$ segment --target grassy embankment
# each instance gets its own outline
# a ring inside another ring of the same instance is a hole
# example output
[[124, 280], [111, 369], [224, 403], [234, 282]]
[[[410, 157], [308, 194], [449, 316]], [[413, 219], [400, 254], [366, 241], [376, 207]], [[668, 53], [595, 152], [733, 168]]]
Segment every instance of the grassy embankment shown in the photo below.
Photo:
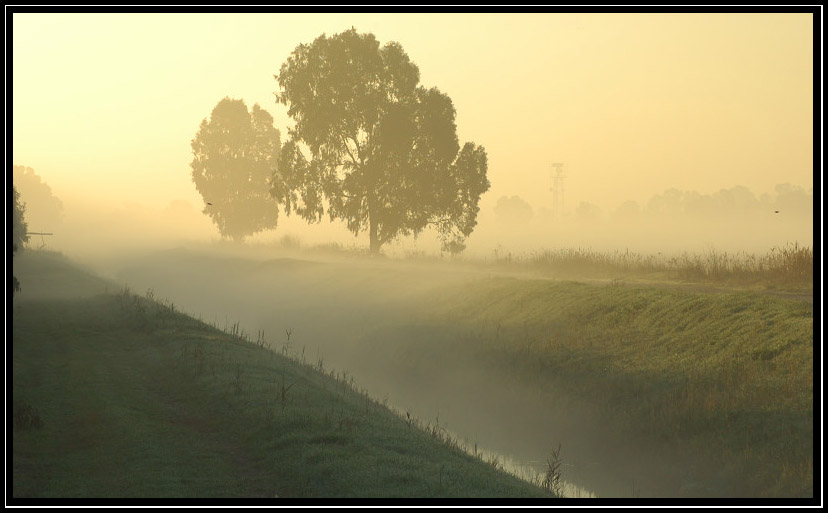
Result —
[[75, 269], [58, 255], [28, 251], [14, 259], [14, 272], [24, 288], [13, 301], [12, 324], [12, 479], [11, 494], [14, 498], [75, 497], [228, 497], [553, 497], [551, 493], [499, 470], [491, 463], [464, 453], [436, 426], [420, 429], [354, 387], [347, 377], [284, 357], [241, 334], [229, 335], [177, 312], [174, 304], [135, 294]]
[[[420, 336], [398, 338], [396, 344], [417, 344], [405, 349], [404, 365], [432, 365], [437, 358], [450, 369], [454, 360], [462, 360], [505, 381], [512, 380], [537, 394], [537, 404], [564, 411], [574, 403], [596, 413], [586, 428], [606, 436], [600, 441], [610, 450], [614, 444], [629, 446], [628, 457], [637, 458], [639, 447], [675, 464], [675, 480], [659, 488], [663, 495], [812, 497], [813, 489], [813, 303], [746, 291], [709, 294], [696, 290], [624, 286], [624, 281], [611, 281], [606, 287], [548, 280], [491, 278], [429, 294], [429, 307], [423, 310], [421, 301], [409, 317]], [[255, 455], [239, 457], [251, 471], [246, 474], [231, 466], [231, 472], [259, 485], [251, 492], [219, 493], [209, 484], [192, 495], [242, 495], [280, 493], [276, 483], [315, 483], [318, 476], [355, 473], [347, 467], [321, 472], [297, 454], [303, 468], [285, 473], [306, 477], [272, 479], [263, 460], [273, 451], [254, 433], [275, 437], [267, 427], [251, 431], [248, 426], [278, 415], [295, 407], [304, 412], [299, 375], [279, 367], [249, 400], [244, 383], [258, 383], [260, 357], [228, 359], [228, 353], [197, 350], [210, 347], [201, 336], [171, 336], [169, 321], [134, 313], [139, 303], [162, 314], [164, 310], [143, 299], [126, 296], [119, 307], [118, 329], [144, 337], [134, 345], [154, 347], [144, 339], [179, 343], [176, 358], [159, 358], [151, 383], [163, 383], [168, 374], [196, 381], [162, 389], [175, 403], [185, 404], [194, 397], [215, 397], [202, 409], [185, 408], [178, 422], [195, 426], [210, 419], [205, 436], [195, 439], [213, 441], [215, 454], [238, 453], [239, 440], [248, 440], [246, 448], [256, 447]], [[319, 409], [330, 433], [352, 433], [354, 416], [346, 406]], [[24, 451], [14, 462], [32, 477], [37, 453]], [[25, 373], [20, 373], [15, 352], [15, 392], [30, 390]], [[337, 495], [307, 486], [293, 489], [287, 494]], [[444, 484], [446, 466], [437, 466], [424, 473]], [[329, 378], [324, 383], [346, 395], [342, 381]], [[322, 450], [309, 441], [301, 444], [301, 454]], [[250, 344], [216, 343], [216, 348], [244, 347], [251, 351]], [[368, 411], [376, 404], [367, 397], [356, 395]], [[441, 438], [442, 432], [430, 425], [428, 438]], [[471, 496], [482, 493], [457, 489], [458, 495]], [[433, 487], [421, 488], [419, 495], [433, 494]], [[307, 432], [310, 421], [294, 421]], [[403, 431], [412, 429], [402, 418]], [[166, 404], [155, 397], [146, 402]], [[382, 337], [386, 346], [394, 337]], [[35, 394], [21, 400], [39, 400]], [[22, 436], [36, 436], [33, 429]], [[237, 425], [226, 419], [242, 419]]]
[[[519, 253], [496, 248], [491, 257], [466, 257], [462, 254], [454, 259], [474, 268], [506, 274], [517, 274], [541, 277], [586, 280], [601, 280], [619, 284], [629, 284], [710, 287], [808, 295], [813, 292], [813, 247], [795, 242], [769, 248], [764, 254], [751, 253], [743, 251], [731, 252], [711, 248], [703, 253], [646, 254], [633, 251], [601, 251], [588, 248], [561, 248]], [[368, 252], [364, 248], [348, 247], [335, 243], [303, 247], [299, 240], [288, 235], [270, 247], [281, 250], [323, 255], [328, 254], [344, 257], [368, 256]], [[444, 263], [449, 260], [443, 255], [429, 255], [421, 251], [408, 252], [405, 259], [411, 262]]]
[[[606, 443], [643, 448], [675, 462], [675, 476], [662, 476], [662, 488], [684, 496], [748, 496], [813, 497], [814, 326], [813, 321], [813, 250], [794, 242], [759, 255], [718, 251], [670, 256], [564, 249], [523, 256], [496, 253], [494, 261], [469, 263], [481, 269], [521, 276], [526, 279], [491, 278], [429, 294], [429, 307], [417, 325], [405, 328], [417, 332], [418, 348], [404, 351], [408, 366], [424, 368], [434, 364], [436, 354], [449, 369], [451, 360], [473, 366], [536, 391], [538, 402], [555, 410], [565, 400], [599, 413], [592, 417]], [[599, 287], [561, 280], [589, 281]]]
[[[461, 288], [433, 294], [430, 309], [421, 317], [422, 332], [443, 333], [435, 343], [444, 347], [450, 343], [455, 358], [536, 391], [539, 403], [555, 409], [555, 400], [566, 398], [597, 413], [592, 418], [607, 443], [648, 449], [678, 467], [672, 493], [685, 496], [750, 496], [811, 497], [813, 493], [813, 303], [746, 291], [713, 294], [668, 288], [627, 287], [617, 282], [598, 287], [575, 282], [488, 277]], [[421, 354], [434, 353], [423, 344]]]
[[[813, 291], [813, 250], [795, 242], [760, 255], [711, 251], [705, 255], [649, 256], [626, 252], [603, 253], [586, 250], [557, 250], [522, 258], [500, 255], [492, 262], [470, 262], [470, 266], [529, 279], [483, 278], [464, 285], [451, 284], [403, 307], [408, 312], [425, 311], [402, 324], [378, 329], [373, 348], [386, 351], [386, 359], [412, 368], [479, 369], [496, 375], [507, 387], [510, 380], [536, 395], [538, 407], [566, 411], [572, 405], [589, 411], [586, 418], [604, 430], [583, 425], [607, 446], [629, 446], [626, 457], [644, 459], [636, 449], [672, 463], [674, 469], [661, 475], [651, 469], [652, 487], [675, 496], [813, 497], [813, 364], [814, 360]], [[599, 286], [553, 280], [557, 277], [588, 281]], [[428, 370], [413, 375], [429, 376]]]

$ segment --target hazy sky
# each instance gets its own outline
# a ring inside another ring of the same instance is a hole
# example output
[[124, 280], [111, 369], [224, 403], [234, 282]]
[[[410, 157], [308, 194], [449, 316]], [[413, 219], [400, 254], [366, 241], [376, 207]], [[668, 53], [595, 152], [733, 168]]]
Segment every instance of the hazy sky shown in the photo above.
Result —
[[161, 209], [175, 200], [188, 200], [199, 210], [204, 205], [190, 178], [191, 142], [201, 122], [224, 96], [259, 104], [273, 115], [284, 140], [290, 122], [285, 107], [274, 103], [279, 68], [297, 45], [354, 27], [361, 32], [372, 32], [381, 43], [397, 40], [420, 70], [422, 85], [437, 87], [451, 97], [456, 108], [459, 139], [486, 147], [492, 188], [483, 198], [480, 208], [491, 209], [502, 195], [520, 195], [536, 208], [551, 205], [551, 163], [565, 162], [565, 209], [587, 200], [609, 211], [628, 198], [642, 202], [670, 187], [707, 193], [746, 184], [757, 196], [786, 181], [807, 188], [813, 186], [813, 35], [811, 14], [125, 14], [12, 14], [13, 164], [33, 167], [60, 198], [109, 199], [112, 204], [131, 203]]

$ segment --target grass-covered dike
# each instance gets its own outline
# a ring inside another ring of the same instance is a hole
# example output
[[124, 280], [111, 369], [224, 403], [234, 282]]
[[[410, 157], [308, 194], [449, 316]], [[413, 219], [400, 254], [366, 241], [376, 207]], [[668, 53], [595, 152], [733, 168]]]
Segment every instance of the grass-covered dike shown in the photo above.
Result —
[[507, 474], [493, 462], [467, 454], [437, 426], [407, 420], [356, 388], [346, 374], [323, 368], [325, 363], [287, 358], [244, 333], [229, 334], [181, 314], [173, 303], [152, 297], [151, 290], [141, 295], [78, 271], [57, 254], [29, 252], [15, 260], [15, 269], [24, 289], [14, 300], [11, 315], [12, 390], [7, 415], [11, 414], [11, 498], [215, 498], [273, 500], [292, 498], [449, 498], [500, 497], [556, 500], [551, 492]]
[[702, 293], [668, 288], [647, 288], [494, 277], [435, 297], [420, 329], [451, 326], [438, 343], [454, 340], [456, 358], [514, 385], [521, 385], [538, 396], [538, 404], [568, 412], [572, 403], [589, 409], [575, 431], [594, 431], [595, 446], [604, 445], [606, 452], [617, 451], [617, 470], [640, 471], [672, 496], [701, 497], [813, 497], [814, 461], [814, 397], [813, 302], [751, 292]]
[[[13, 316], [14, 497], [211, 497], [271, 499], [489, 497], [556, 502], [547, 489], [561, 485], [551, 468], [608, 498], [814, 498], [813, 302], [768, 292], [731, 287], [722, 290], [609, 280], [590, 283], [483, 272], [456, 279], [450, 270], [428, 285], [420, 272], [393, 263], [308, 263], [290, 258], [264, 261], [211, 259], [180, 252], [162, 257], [167, 274], [145, 271], [134, 290], [84, 274], [55, 254], [28, 252], [14, 261], [24, 291], [15, 298]], [[160, 290], [178, 280], [204, 298], [225, 294], [225, 302], [252, 301], [287, 319], [292, 330], [252, 333], [230, 319], [207, 325], [188, 316]], [[503, 473], [504, 462], [481, 450], [503, 441], [503, 450], [539, 461], [533, 484]], [[312, 326], [329, 323], [315, 335], [347, 348], [349, 364], [333, 368], [328, 354], [304, 349]], [[404, 409], [394, 412], [383, 404], [387, 393]], [[435, 407], [439, 415], [415, 416], [422, 406]], [[255, 286], [278, 292], [268, 296], [250, 295]], [[231, 280], [235, 287], [221, 289], [211, 284]], [[381, 291], [407, 289], [401, 296]]]

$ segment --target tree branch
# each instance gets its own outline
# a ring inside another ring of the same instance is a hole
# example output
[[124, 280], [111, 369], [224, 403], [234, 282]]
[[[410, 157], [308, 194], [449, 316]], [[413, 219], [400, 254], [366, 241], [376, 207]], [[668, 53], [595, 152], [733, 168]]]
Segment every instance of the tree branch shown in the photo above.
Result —
[[[353, 164], [358, 165], [362, 163], [360, 158], [360, 162], [358, 163], [356, 158], [354, 156], [348, 144], [348, 142], [345, 135], [341, 135], [341, 136], [343, 140], [343, 144], [345, 148], [346, 151], [350, 157]], [[357, 143], [356, 147], [358, 155], [359, 155], [359, 147]]]
[[359, 157], [360, 165], [364, 166], [365, 162], [364, 163], [364, 158], [362, 154], [361, 148], [358, 141], [354, 135], [349, 135], [348, 137], [353, 141], [357, 150], [357, 156]]

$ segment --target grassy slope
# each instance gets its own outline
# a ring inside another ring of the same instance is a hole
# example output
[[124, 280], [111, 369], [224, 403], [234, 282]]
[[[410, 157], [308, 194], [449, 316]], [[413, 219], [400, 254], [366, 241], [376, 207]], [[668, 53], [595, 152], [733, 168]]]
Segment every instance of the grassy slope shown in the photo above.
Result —
[[[748, 292], [704, 293], [694, 290], [585, 284], [545, 280], [491, 278], [450, 285], [408, 305], [396, 305], [406, 316], [376, 330], [377, 339], [389, 360], [404, 366], [455, 368], [454, 362], [471, 363], [483, 374], [498, 375], [504, 384], [513, 381], [536, 395], [536, 404], [552, 409], [581, 405], [593, 415], [573, 424], [596, 435], [593, 450], [616, 451], [620, 445], [631, 447], [613, 470], [622, 474], [639, 459], [665, 482], [659, 496], [759, 496], [808, 497], [813, 496], [813, 303]], [[118, 301], [116, 326], [125, 341], [137, 336], [136, 347], [156, 347], [148, 354], [160, 354], [150, 380], [155, 394], [139, 400], [147, 404], [168, 404], [161, 432], [183, 424], [173, 448], [204, 459], [204, 444], [212, 444], [216, 484], [209, 475], [171, 460], [169, 472], [186, 483], [167, 492], [141, 492], [137, 495], [286, 495], [407, 495], [379, 482], [331, 490], [326, 483], [347, 483], [359, 478], [354, 457], [342, 458], [342, 467], [329, 461], [332, 453], [360, 447], [362, 435], [344, 444], [341, 438], [374, 429], [362, 411], [383, 408], [341, 384], [246, 344], [218, 342], [225, 335], [198, 324], [176, 333], [162, 308], [146, 303], [154, 315], [137, 315], [136, 305]], [[457, 493], [463, 497], [491, 493], [491, 487], [445, 490], [446, 482], [458, 486], [460, 474], [441, 463], [409, 478], [383, 470], [390, 481], [417, 481], [417, 496]], [[46, 411], [49, 395], [40, 383], [49, 375], [20, 365], [15, 351], [15, 395]], [[36, 490], [44, 468], [31, 444], [13, 459], [31, 480], [26, 489]], [[288, 461], [300, 461], [299, 468], [286, 467], [276, 480], [269, 455], [295, 450]], [[225, 492], [227, 470], [252, 485], [244, 491]], [[647, 463], [646, 451], [670, 462], [675, 475]], [[352, 402], [317, 401], [311, 391], [320, 388]], [[408, 451], [393, 467], [424, 465]], [[61, 307], [81, 308], [80, 320], [94, 309], [75, 300]], [[392, 415], [388, 421], [408, 433], [409, 427]], [[31, 275], [22, 285], [30, 293], [38, 278]], [[284, 408], [281, 401], [282, 383], [294, 386], [287, 391]], [[563, 437], [564, 454], [572, 453], [570, 438]], [[372, 447], [386, 447], [385, 437], [366, 444]], [[17, 432], [22, 438], [40, 436], [33, 430]], [[167, 459], [179, 453], [165, 448], [158, 451]], [[40, 333], [46, 325], [30, 317]], [[47, 341], [58, 351], [68, 345]], [[174, 359], [164, 352], [175, 346]], [[112, 366], [124, 358], [115, 354]], [[15, 311], [15, 340], [19, 336]], [[78, 377], [92, 373], [76, 370]]]
[[454, 356], [539, 391], [538, 396], [565, 396], [598, 412], [594, 422], [610, 427], [617, 444], [644, 444], [682, 467], [676, 494], [808, 497], [813, 495], [813, 303], [748, 292], [707, 294], [680, 290], [616, 286], [590, 286], [582, 283], [490, 278], [432, 295], [431, 306], [421, 317], [421, 331], [444, 332], [439, 344], [455, 343]]
[[334, 377], [223, 333], [180, 314], [173, 307], [113, 289], [112, 285], [72, 268], [56, 255], [32, 253], [15, 258], [14, 271], [24, 290], [14, 299], [12, 312], [13, 414], [16, 425], [12, 438], [12, 497], [401, 497], [551, 497], [547, 493], [439, 441], [439, 433], [418, 430], [380, 404]]

